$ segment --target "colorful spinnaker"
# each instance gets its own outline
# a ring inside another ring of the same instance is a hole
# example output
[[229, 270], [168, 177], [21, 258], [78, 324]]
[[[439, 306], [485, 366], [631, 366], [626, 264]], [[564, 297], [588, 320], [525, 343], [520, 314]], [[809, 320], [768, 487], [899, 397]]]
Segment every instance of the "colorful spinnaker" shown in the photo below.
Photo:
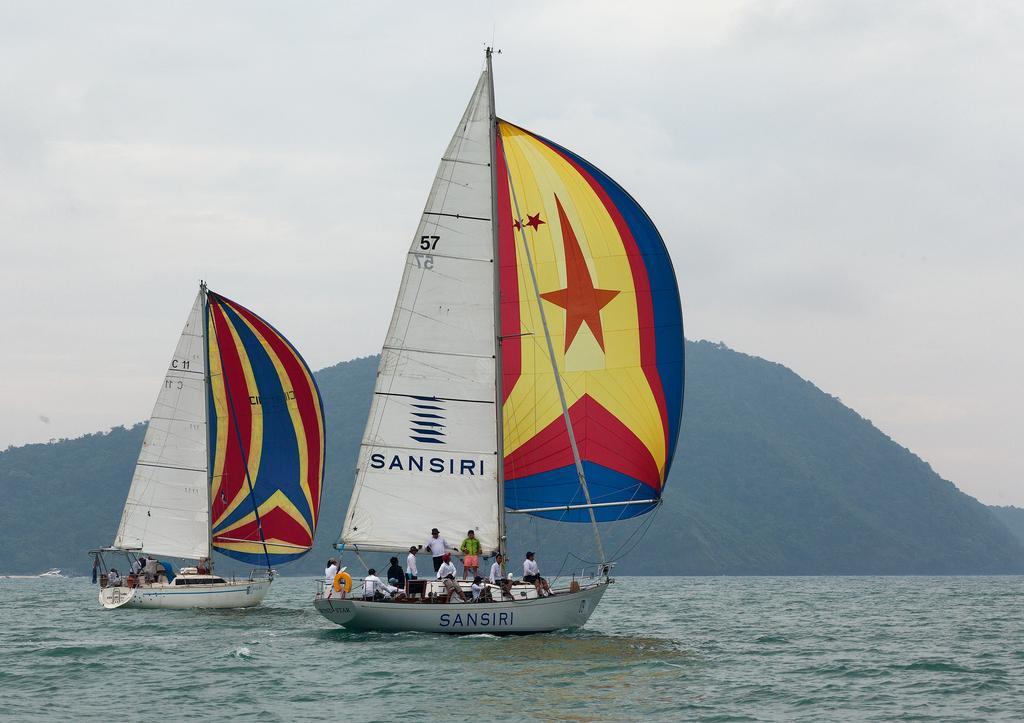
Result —
[[[637, 202], [612, 179], [572, 151], [504, 121], [499, 121], [497, 157], [502, 357], [505, 505], [513, 510], [536, 510], [533, 514], [563, 521], [589, 521], [592, 509], [598, 521], [622, 519], [651, 511], [661, 495], [678, 437], [683, 391], [683, 334], [679, 295], [671, 260], [657, 229]], [[582, 490], [555, 376], [561, 376], [564, 398], [589, 491], [589, 505]], [[542, 331], [542, 311], [550, 332], [551, 350]]]
[[221, 295], [208, 293], [207, 337], [209, 354], [209, 450], [212, 539], [213, 548], [245, 562], [270, 566], [297, 558], [309, 550], [313, 543], [320, 501], [324, 467], [324, 420], [318, 388], [304, 359], [280, 333], [256, 314]]

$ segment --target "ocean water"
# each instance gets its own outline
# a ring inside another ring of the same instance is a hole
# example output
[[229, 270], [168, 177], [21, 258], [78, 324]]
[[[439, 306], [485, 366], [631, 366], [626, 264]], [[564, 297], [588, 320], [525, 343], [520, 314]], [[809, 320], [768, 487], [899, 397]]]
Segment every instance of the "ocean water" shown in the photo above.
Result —
[[329, 623], [310, 607], [313, 585], [308, 579], [279, 578], [261, 608], [231, 611], [102, 611], [88, 578], [0, 580], [0, 715], [18, 719], [237, 720], [393, 720], [397, 718], [503, 720], [539, 719], [590, 720], [1024, 720], [1024, 577], [820, 577], [816, 578], [619, 578], [584, 630], [520, 637], [350, 633]]

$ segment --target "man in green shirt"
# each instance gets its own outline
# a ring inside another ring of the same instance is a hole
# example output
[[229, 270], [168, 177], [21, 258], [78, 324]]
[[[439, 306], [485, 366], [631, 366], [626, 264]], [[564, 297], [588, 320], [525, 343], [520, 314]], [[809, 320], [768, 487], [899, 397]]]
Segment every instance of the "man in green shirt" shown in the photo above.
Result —
[[472, 571], [470, 578], [475, 578], [478, 572], [479, 562], [479, 556], [481, 552], [481, 546], [480, 541], [476, 538], [473, 530], [471, 529], [461, 544], [460, 549], [464, 556], [463, 562], [464, 566], [463, 580], [467, 580], [467, 575]]

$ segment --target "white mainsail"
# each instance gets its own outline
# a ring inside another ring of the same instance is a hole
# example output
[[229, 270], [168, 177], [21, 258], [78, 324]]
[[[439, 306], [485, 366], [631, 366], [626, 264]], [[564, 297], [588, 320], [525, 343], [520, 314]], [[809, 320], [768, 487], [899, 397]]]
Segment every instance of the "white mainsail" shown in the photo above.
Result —
[[494, 269], [490, 132], [491, 104], [486, 70], [442, 159], [408, 257], [394, 313], [382, 352], [372, 404], [359, 455], [357, 476], [340, 541], [359, 550], [399, 550], [425, 539], [434, 526], [451, 542], [461, 540], [469, 528], [475, 531], [485, 550], [498, 548], [498, 517], [494, 301]]
[[165, 377], [150, 419], [114, 544], [118, 548], [140, 548], [148, 554], [195, 559], [209, 554], [207, 426], [204, 329], [205, 293], [201, 289], [191, 310]]

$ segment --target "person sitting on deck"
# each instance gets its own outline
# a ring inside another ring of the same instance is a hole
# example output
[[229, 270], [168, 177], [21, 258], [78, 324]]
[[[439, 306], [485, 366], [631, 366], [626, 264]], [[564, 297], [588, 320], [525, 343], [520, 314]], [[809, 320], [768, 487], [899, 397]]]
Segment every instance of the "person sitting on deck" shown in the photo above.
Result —
[[447, 602], [451, 601], [453, 595], [457, 595], [464, 603], [466, 599], [464, 594], [455, 579], [455, 575], [457, 571], [455, 565], [450, 562], [451, 557], [450, 553], [444, 553], [441, 565], [437, 573], [437, 579], [442, 580], [447, 593]]
[[119, 573], [115, 568], [111, 568], [107, 576], [107, 587], [119, 587], [121, 584], [121, 579]]
[[460, 546], [460, 550], [464, 555], [463, 564], [464, 568], [463, 573], [463, 580], [467, 580], [467, 575], [471, 570], [474, 577], [477, 575], [479, 566], [479, 556], [481, 552], [481, 545], [479, 540], [475, 536], [474, 530], [470, 529], [467, 533], [467, 537], [463, 541]]
[[500, 553], [495, 554], [495, 562], [491, 565], [488, 581], [492, 584], [500, 587], [502, 594], [508, 594], [510, 589], [510, 581], [506, 579], [503, 573], [502, 566], [505, 557]]
[[397, 557], [390, 557], [390, 565], [386, 573], [386, 578], [389, 584], [398, 588], [404, 589], [405, 585], [405, 575], [400, 565], [399, 565]]
[[208, 575], [212, 573], [212, 562], [209, 557], [201, 557], [198, 561], [196, 571], [200, 575]]
[[540, 574], [539, 567], [534, 558], [534, 552], [527, 552], [523, 565], [523, 581], [534, 584], [539, 597], [552, 594], [548, 583]]
[[146, 563], [146, 557], [137, 557], [132, 563], [130, 570], [130, 574], [136, 576], [140, 575]]
[[477, 574], [474, 578], [471, 588], [471, 602], [481, 602], [481, 594], [484, 589], [483, 582], [483, 578]]
[[385, 583], [377, 576], [374, 568], [368, 569], [368, 575], [364, 578], [363, 597], [366, 600], [383, 599], [383, 593], [385, 589]]

